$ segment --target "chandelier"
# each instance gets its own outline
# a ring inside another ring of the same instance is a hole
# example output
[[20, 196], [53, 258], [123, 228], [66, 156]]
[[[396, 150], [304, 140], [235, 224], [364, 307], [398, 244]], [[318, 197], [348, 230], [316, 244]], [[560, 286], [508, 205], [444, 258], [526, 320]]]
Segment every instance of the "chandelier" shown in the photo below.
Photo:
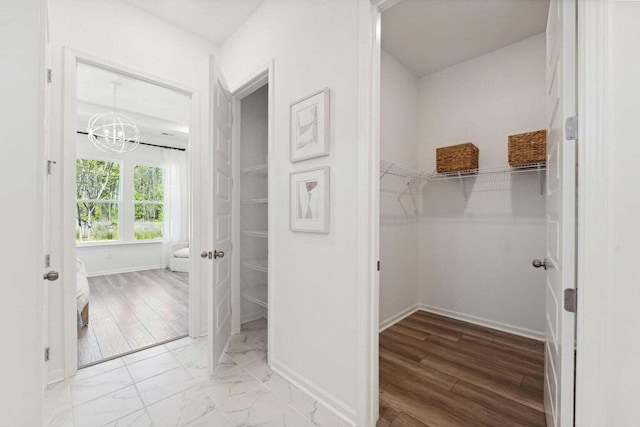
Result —
[[119, 154], [132, 151], [138, 147], [140, 140], [140, 131], [132, 120], [127, 116], [116, 111], [116, 95], [118, 83], [113, 81], [114, 89], [113, 111], [106, 113], [100, 113], [93, 116], [89, 119], [88, 126], [88, 139], [99, 149], [104, 152]]

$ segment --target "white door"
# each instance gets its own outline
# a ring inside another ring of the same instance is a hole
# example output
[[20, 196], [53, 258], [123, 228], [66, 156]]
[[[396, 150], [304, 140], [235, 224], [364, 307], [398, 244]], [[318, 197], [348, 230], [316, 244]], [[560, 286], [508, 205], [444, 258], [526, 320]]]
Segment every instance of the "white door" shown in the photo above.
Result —
[[576, 196], [576, 141], [568, 140], [564, 125], [565, 119], [576, 115], [576, 0], [551, 0], [547, 29], [547, 123], [548, 127], [547, 148], [547, 190], [546, 194], [547, 236], [545, 379], [544, 398], [547, 426], [573, 426], [575, 325], [575, 314], [564, 309], [564, 290], [575, 290]]
[[231, 225], [232, 165], [231, 152], [232, 106], [230, 93], [219, 69], [212, 57], [211, 64], [212, 78], [211, 82], [212, 128], [212, 148], [209, 152], [213, 158], [212, 200], [213, 206], [213, 218], [211, 226], [213, 247], [207, 261], [212, 263], [212, 286], [209, 293], [211, 300], [209, 307], [211, 311], [209, 329], [209, 369], [213, 370], [222, 353], [230, 335], [231, 321]]

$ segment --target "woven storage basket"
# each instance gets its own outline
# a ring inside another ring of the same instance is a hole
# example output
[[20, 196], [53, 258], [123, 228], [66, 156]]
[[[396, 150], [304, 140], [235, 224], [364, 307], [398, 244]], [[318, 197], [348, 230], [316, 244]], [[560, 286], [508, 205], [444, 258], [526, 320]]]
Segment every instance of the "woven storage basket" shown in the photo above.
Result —
[[455, 172], [473, 169], [477, 169], [479, 164], [479, 148], [470, 142], [444, 147], [436, 148], [436, 169], [438, 173]]
[[508, 161], [511, 166], [521, 166], [526, 164], [542, 162], [546, 161], [546, 130], [539, 130], [537, 131], [508, 136]]

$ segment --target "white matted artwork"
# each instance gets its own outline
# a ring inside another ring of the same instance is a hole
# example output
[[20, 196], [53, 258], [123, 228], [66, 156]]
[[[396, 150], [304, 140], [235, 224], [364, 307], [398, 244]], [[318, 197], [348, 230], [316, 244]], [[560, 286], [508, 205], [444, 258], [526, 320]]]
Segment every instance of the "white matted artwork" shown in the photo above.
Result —
[[329, 143], [330, 90], [326, 88], [295, 102], [290, 105], [290, 158], [291, 162], [295, 162], [312, 158], [329, 155]]
[[318, 233], [329, 233], [329, 208], [330, 204], [329, 197], [329, 186], [330, 170], [328, 166], [290, 173], [290, 222], [292, 231]]

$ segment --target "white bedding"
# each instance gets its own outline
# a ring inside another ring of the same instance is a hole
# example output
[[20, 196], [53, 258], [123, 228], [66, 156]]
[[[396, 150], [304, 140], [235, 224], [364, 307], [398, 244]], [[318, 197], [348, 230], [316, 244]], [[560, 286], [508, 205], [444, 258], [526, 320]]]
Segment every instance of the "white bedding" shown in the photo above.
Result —
[[83, 264], [80, 260], [77, 260], [77, 268], [76, 277], [77, 285], [77, 309], [79, 314], [83, 310], [89, 301], [90, 297], [90, 289], [86, 274], [85, 268]]

